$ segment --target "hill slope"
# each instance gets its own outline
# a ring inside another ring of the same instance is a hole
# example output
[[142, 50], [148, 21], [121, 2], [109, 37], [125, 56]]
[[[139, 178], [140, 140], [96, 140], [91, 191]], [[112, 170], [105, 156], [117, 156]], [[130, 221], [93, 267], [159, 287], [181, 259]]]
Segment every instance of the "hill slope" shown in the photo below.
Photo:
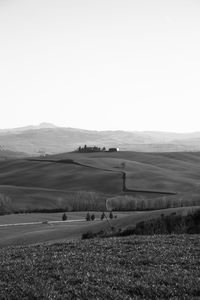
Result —
[[65, 153], [57, 155], [48, 156], [47, 160], [51, 159], [57, 161], [72, 160], [81, 164], [95, 168], [111, 170], [115, 174], [123, 172], [127, 173], [127, 188], [143, 190], [147, 189], [152, 190], [156, 190], [181, 193], [179, 192], [185, 192], [193, 189], [199, 187], [200, 171], [200, 152], [192, 153], [179, 152], [173, 153], [146, 153], [127, 151], [121, 151], [116, 153]]
[[[145, 199], [149, 201], [162, 201], [162, 197], [168, 197], [174, 201], [184, 200], [183, 205], [188, 205], [191, 200], [191, 205], [198, 204], [200, 185], [199, 186], [200, 172], [200, 153], [146, 153], [126, 152], [110, 153], [107, 152], [103, 153], [65, 153], [58, 155], [48, 156], [42, 159], [24, 159], [0, 161], [0, 193], [7, 195], [11, 198], [12, 203], [17, 202], [16, 207], [24, 209], [25, 206], [32, 209], [43, 208], [57, 208], [69, 204], [69, 198], [77, 199], [76, 192], [93, 192], [92, 201], [105, 203], [106, 198], [110, 198], [118, 196], [128, 195]], [[123, 190], [123, 174], [126, 173], [126, 190]], [[79, 194], [79, 202], [84, 201]], [[86, 194], [82, 198], [87, 198]], [[172, 193], [176, 194], [171, 196]]]
[[5, 149], [1, 147], [0, 148], [0, 159], [1, 161], [3, 160], [14, 159], [25, 158], [29, 156], [25, 153], [12, 151], [7, 149]]

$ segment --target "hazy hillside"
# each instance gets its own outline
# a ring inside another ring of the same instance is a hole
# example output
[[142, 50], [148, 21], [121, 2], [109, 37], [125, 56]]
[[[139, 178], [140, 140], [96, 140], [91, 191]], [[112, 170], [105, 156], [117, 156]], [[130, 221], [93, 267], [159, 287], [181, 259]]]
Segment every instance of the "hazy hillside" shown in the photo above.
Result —
[[29, 156], [25, 153], [12, 151], [7, 149], [5, 149], [1, 147], [0, 148], [0, 160], [14, 159], [19, 158], [23, 158]]
[[51, 154], [72, 151], [81, 145], [87, 144], [88, 145], [96, 145], [102, 147], [118, 147], [122, 150], [140, 151], [147, 152], [197, 151], [200, 151], [200, 133], [183, 134], [160, 132], [138, 132], [116, 131], [92, 131], [72, 128], [56, 127], [55, 125], [47, 123], [43, 123], [37, 126], [29, 126], [21, 128], [9, 129], [0, 130], [0, 146], [6, 149], [19, 152], [25, 152], [31, 155], [36, 155], [44, 153], [48, 153]]
[[57, 127], [53, 124], [45, 122], [44, 122], [37, 125], [30, 125], [22, 127], [14, 128], [0, 129], [0, 134], [5, 133], [5, 134], [7, 133], [22, 132], [28, 130], [40, 129], [45, 128], [53, 128]]

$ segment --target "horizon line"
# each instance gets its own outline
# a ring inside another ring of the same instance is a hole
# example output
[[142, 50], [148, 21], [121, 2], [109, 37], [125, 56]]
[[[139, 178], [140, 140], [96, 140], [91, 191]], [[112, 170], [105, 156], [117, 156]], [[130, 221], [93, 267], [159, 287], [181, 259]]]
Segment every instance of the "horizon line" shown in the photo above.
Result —
[[[39, 122], [41, 123], [24, 125], [16, 127], [12, 127], [0, 128], [0, 131], [5, 131], [22, 129], [33, 130], [37, 127], [41, 126], [41, 128], [36, 128], [36, 129], [45, 129], [62, 128], [79, 130], [86, 131], [106, 132], [128, 132], [132, 133], [136, 132], [143, 133], [151, 133], [155, 132], [160, 133], [182, 134], [191, 134], [200, 133], [200, 130], [192, 131], [178, 131], [164, 130], [150, 129], [142, 130], [138, 130], [118, 129], [90, 129], [86, 128], [74, 127], [63, 125], [55, 125], [54, 123], [48, 122]], [[29, 127], [33, 127], [34, 128], [27, 129]]]

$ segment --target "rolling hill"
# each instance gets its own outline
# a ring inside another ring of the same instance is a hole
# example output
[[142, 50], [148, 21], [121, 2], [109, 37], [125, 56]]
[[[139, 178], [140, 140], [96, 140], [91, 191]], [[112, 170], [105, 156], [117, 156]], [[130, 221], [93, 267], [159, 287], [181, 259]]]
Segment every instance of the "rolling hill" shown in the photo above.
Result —
[[189, 191], [199, 186], [200, 172], [200, 152], [183, 153], [182, 152], [168, 153], [147, 153], [127, 151], [122, 151], [115, 153], [66, 153], [49, 156], [43, 160], [51, 159], [57, 161], [61, 161], [69, 159], [84, 165], [105, 170], [106, 169], [111, 171], [115, 174], [126, 172], [127, 176], [127, 188], [143, 190], [158, 190], [179, 193]]
[[[65, 208], [72, 209], [73, 205], [77, 209], [89, 207], [94, 209], [105, 208], [106, 199], [110, 199], [121, 196], [128, 203], [136, 198], [145, 202], [145, 207], [150, 207], [147, 203], [160, 202], [172, 202], [179, 201], [181, 205], [199, 205], [199, 198], [198, 198], [200, 187], [199, 183], [200, 175], [200, 153], [158, 153], [126, 152], [111, 153], [107, 152], [101, 153], [65, 153], [57, 155], [50, 155], [43, 158], [36, 158], [19, 159], [0, 161], [0, 194], [8, 196], [10, 199], [7, 204], [16, 210], [28, 210]], [[123, 191], [123, 174], [126, 174], [126, 189]], [[82, 202], [82, 206], [78, 204]]]
[[21, 152], [17, 152], [2, 148], [1, 146], [0, 149], [0, 160], [3, 161], [1, 160], [16, 159], [28, 157], [29, 156], [25, 153]]

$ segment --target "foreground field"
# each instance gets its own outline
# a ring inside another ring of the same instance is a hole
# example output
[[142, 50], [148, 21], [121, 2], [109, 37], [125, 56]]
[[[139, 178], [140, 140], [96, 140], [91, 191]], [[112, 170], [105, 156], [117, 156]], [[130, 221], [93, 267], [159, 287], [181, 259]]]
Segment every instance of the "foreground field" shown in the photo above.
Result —
[[200, 295], [200, 255], [199, 251], [200, 245], [200, 235], [181, 235], [177, 236], [173, 235], [171, 236], [142, 236], [123, 238], [100, 239], [49, 245], [41, 245], [25, 247], [13, 247], [0, 250], [1, 261], [0, 264], [0, 299], [97, 299], [199, 299]]

